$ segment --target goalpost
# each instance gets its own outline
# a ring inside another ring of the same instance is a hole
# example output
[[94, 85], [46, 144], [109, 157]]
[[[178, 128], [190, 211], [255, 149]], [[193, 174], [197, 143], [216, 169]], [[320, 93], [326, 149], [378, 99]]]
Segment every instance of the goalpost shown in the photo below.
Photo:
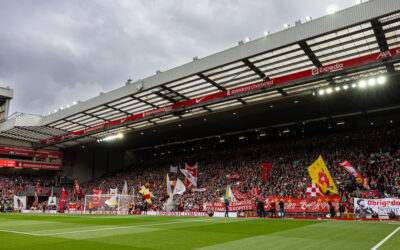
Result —
[[105, 214], [127, 214], [129, 209], [129, 203], [133, 202], [133, 195], [110, 194], [103, 194], [101, 195], [85, 195], [84, 213]]

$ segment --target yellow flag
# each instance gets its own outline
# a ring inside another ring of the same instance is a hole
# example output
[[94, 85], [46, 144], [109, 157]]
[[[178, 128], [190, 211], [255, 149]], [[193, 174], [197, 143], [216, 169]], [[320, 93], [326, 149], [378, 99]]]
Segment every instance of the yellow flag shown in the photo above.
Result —
[[326, 194], [328, 190], [329, 192], [335, 194], [339, 194], [339, 193], [335, 184], [321, 156], [319, 156], [317, 160], [310, 166], [308, 167], [308, 171], [312, 179], [312, 183], [316, 183], [319, 187], [321, 191], [325, 194]]
[[138, 192], [141, 193], [148, 204], [152, 204], [151, 198], [152, 196], [151, 191], [150, 193], [149, 189], [145, 188], [143, 189], [142, 189]]
[[167, 185], [167, 193], [170, 197], [172, 193], [172, 189], [171, 184], [169, 180], [169, 176], [168, 173], [166, 177]]

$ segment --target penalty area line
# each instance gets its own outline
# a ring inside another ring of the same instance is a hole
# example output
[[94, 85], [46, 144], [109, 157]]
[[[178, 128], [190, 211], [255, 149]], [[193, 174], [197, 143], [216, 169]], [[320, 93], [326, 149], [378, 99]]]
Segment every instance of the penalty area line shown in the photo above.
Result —
[[390, 234], [380, 242], [372, 248], [371, 249], [371, 250], [375, 250], [377, 249], [383, 244], [392, 236], [398, 231], [400, 230], [400, 227], [399, 227], [396, 229]]

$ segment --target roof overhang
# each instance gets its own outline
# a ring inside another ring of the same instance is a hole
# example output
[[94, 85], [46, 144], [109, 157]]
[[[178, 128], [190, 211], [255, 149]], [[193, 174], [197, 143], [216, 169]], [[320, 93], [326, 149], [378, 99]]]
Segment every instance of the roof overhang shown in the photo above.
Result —
[[[150, 126], [172, 122], [189, 117], [222, 110], [236, 108], [256, 102], [267, 102], [289, 95], [297, 95], [329, 85], [334, 85], [378, 74], [395, 74], [399, 67], [400, 59], [395, 48], [400, 47], [400, 2], [396, 0], [381, 0], [364, 3], [338, 12], [243, 44], [218, 53], [160, 73], [142, 80], [143, 88], [139, 90], [137, 84], [133, 83], [64, 109], [50, 115], [37, 118], [15, 118], [0, 124], [0, 135], [16, 138], [32, 142], [37, 146], [44, 147], [52, 145], [67, 147], [99, 138], [112, 133], [140, 130]], [[261, 87], [230, 95], [231, 91], [261, 83]], [[348, 63], [348, 67], [325, 69], [344, 62]], [[277, 83], [279, 78], [287, 80], [268, 86], [270, 81]], [[304, 77], [294, 77], [305, 73]], [[357, 59], [360, 63], [352, 65]], [[363, 61], [366, 57], [371, 60]]]

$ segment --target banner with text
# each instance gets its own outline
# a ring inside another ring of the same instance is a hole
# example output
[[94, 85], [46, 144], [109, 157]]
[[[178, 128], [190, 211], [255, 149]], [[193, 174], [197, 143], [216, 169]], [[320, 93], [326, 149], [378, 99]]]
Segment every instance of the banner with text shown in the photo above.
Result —
[[[268, 196], [270, 197], [260, 199], [265, 203], [264, 207], [265, 211], [269, 211], [271, 208], [271, 204], [275, 202], [277, 204], [282, 199], [285, 205], [285, 213], [297, 213], [301, 212], [318, 213], [329, 213], [329, 207], [328, 202], [330, 201], [334, 207], [337, 212], [339, 208], [340, 196], [330, 196], [328, 197], [311, 199], [301, 198], [284, 197]], [[255, 200], [242, 200], [244, 201], [231, 202], [230, 204], [229, 211], [231, 212], [256, 210]], [[221, 202], [216, 203], [205, 203], [203, 207], [207, 210], [211, 209], [216, 212], [221, 212], [225, 211], [225, 204]], [[276, 206], [278, 211], [279, 211], [279, 206]]]
[[354, 210], [356, 214], [360, 214], [362, 210], [366, 215], [370, 215], [374, 212], [378, 213], [380, 215], [386, 215], [390, 212], [393, 211], [396, 215], [400, 214], [400, 199], [387, 198], [383, 199], [372, 199], [354, 198]]

